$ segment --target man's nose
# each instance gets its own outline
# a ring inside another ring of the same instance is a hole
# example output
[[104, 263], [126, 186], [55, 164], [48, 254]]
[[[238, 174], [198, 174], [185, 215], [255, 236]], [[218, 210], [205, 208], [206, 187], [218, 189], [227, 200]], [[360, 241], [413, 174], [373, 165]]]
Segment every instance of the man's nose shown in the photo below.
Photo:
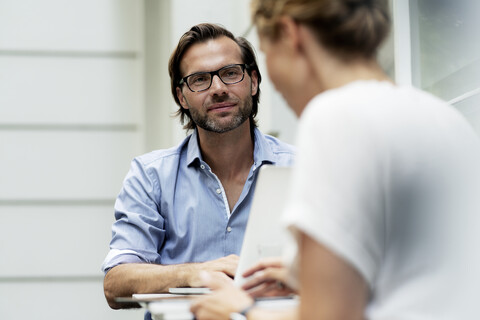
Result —
[[212, 83], [210, 89], [214, 94], [220, 94], [225, 92], [229, 89], [227, 89], [227, 85], [223, 83], [223, 82], [218, 75], [214, 75], [212, 79]]

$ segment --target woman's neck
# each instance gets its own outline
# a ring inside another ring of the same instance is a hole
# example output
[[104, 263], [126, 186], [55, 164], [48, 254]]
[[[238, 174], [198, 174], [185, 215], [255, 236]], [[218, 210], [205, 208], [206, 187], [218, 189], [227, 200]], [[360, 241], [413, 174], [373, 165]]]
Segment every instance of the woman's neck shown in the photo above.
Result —
[[318, 93], [343, 86], [349, 83], [360, 80], [392, 81], [385, 73], [374, 58], [367, 59], [367, 58], [342, 58], [319, 44], [312, 36], [309, 31], [304, 29], [304, 33], [305, 37], [310, 38], [303, 42], [303, 46], [306, 58], [310, 65], [319, 91]]

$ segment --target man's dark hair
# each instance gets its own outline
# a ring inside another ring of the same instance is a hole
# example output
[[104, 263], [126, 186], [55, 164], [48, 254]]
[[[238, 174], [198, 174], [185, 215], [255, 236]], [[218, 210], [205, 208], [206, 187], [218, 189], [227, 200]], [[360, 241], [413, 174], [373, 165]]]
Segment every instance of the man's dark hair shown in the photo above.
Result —
[[180, 116], [180, 121], [185, 130], [193, 130], [196, 126], [191, 117], [189, 110], [182, 107], [176, 93], [176, 89], [179, 85], [180, 80], [187, 75], [182, 75], [180, 69], [180, 64], [185, 53], [192, 45], [225, 36], [233, 40], [240, 47], [243, 63], [248, 66], [247, 71], [250, 76], [255, 70], [258, 80], [258, 87], [257, 92], [252, 98], [252, 112], [250, 116], [251, 125], [257, 126], [255, 118], [258, 111], [258, 105], [260, 94], [261, 75], [257, 64], [254, 50], [250, 43], [243, 37], [235, 37], [231, 32], [220, 26], [215, 24], [203, 23], [194, 26], [181, 37], [177, 46], [170, 58], [168, 68], [171, 81], [171, 89], [173, 97], [180, 109], [174, 114]]

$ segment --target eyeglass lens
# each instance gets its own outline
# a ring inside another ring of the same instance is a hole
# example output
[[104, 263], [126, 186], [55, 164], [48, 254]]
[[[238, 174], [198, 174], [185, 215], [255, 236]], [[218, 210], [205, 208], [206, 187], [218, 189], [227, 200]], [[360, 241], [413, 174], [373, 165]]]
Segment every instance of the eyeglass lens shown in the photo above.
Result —
[[187, 78], [187, 86], [194, 91], [200, 91], [205, 90], [209, 88], [211, 84], [213, 75], [217, 74], [224, 84], [233, 84], [242, 81], [244, 74], [243, 69], [241, 65], [234, 65], [222, 68], [215, 72], [206, 72], [194, 74], [188, 77]]

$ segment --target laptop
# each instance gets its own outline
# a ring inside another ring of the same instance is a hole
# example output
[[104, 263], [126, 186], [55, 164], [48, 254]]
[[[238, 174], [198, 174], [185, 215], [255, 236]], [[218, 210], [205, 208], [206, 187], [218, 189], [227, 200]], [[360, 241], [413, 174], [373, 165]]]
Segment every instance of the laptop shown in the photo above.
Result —
[[290, 167], [267, 166], [263, 165], [260, 169], [250, 213], [246, 228], [238, 265], [234, 280], [235, 285], [240, 286], [247, 280], [242, 275], [246, 270], [254, 265], [260, 260], [267, 257], [277, 257], [282, 256], [283, 250], [289, 240], [290, 235], [285, 229], [281, 222], [284, 207], [289, 194], [291, 169]]

